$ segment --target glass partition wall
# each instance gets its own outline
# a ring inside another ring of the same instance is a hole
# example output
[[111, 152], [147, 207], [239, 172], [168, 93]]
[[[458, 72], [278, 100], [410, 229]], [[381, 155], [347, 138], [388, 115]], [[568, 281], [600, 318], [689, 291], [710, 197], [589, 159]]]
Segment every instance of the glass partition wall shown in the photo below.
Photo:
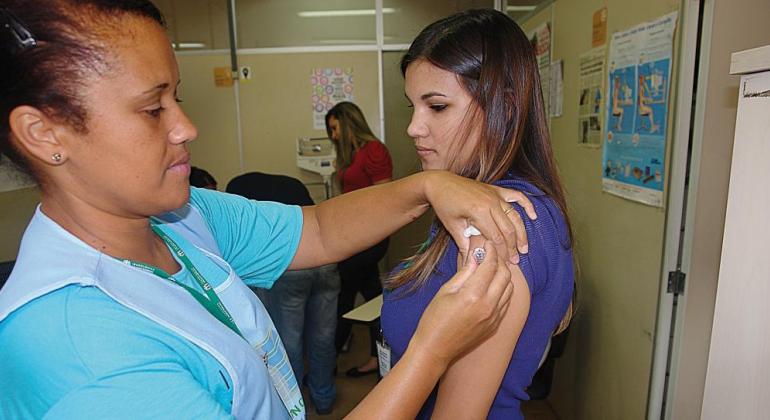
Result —
[[[403, 96], [403, 80], [398, 65], [400, 57], [420, 30], [432, 22], [455, 12], [472, 8], [493, 8], [506, 11], [514, 20], [526, 17], [543, 1], [531, 0], [390, 0], [154, 0], [167, 18], [169, 34], [177, 54], [183, 81], [181, 88], [185, 108], [199, 129], [199, 139], [190, 145], [194, 163], [211, 171], [223, 187], [230, 178], [244, 172], [257, 170], [294, 176], [308, 184], [315, 199], [324, 199], [319, 176], [296, 168], [295, 145], [298, 137], [317, 137], [327, 135], [314, 119], [311, 101], [310, 71], [331, 70], [351, 71], [353, 99], [361, 107], [372, 129], [389, 147], [396, 163], [396, 177], [406, 176], [418, 170], [411, 141], [405, 133], [411, 115]], [[410, 251], [411, 239], [400, 245], [397, 237], [393, 261]], [[415, 238], [414, 234], [406, 233], [405, 238]]]
[[[384, 131], [384, 104], [382, 88], [384, 68], [382, 58], [382, 51], [404, 51], [420, 30], [433, 21], [461, 10], [473, 8], [494, 8], [505, 11], [514, 19], [523, 19], [548, 0], [456, 0], [449, 1], [417, 0], [155, 0], [155, 4], [161, 9], [166, 17], [173, 46], [180, 56], [199, 55], [219, 55], [231, 48], [237, 51], [236, 59], [251, 54], [309, 53], [317, 52], [371, 51], [377, 53], [379, 96], [379, 118], [372, 122], [373, 128], [384, 138], [389, 134]], [[239, 73], [233, 70], [233, 89], [239, 89]], [[229, 44], [231, 30], [237, 45]], [[228, 15], [233, 12], [232, 25], [228, 24]]]
[[287, 47], [301, 47], [343, 45], [376, 45], [376, 6], [374, 0], [326, 0], [321, 2], [314, 0], [235, 0], [235, 8], [237, 20], [238, 47], [244, 49]]
[[[395, 63], [421, 29], [439, 18], [470, 8], [493, 8], [506, 11], [514, 20], [526, 17], [547, 0], [456, 0], [448, 1], [412, 0], [155, 0], [167, 19], [169, 35], [179, 58], [183, 81], [181, 92], [186, 94], [184, 107], [199, 127], [200, 140], [192, 145], [196, 163], [218, 172], [223, 181], [248, 170], [265, 170], [287, 172], [286, 167], [294, 167], [294, 143], [297, 137], [325, 136], [324, 130], [312, 121], [310, 72], [320, 69], [349, 70], [352, 74], [353, 100], [361, 106], [373, 130], [384, 141], [406, 141], [404, 120], [408, 122], [409, 110], [404, 107], [388, 108], [393, 104], [402, 102], [403, 90], [402, 78]], [[292, 175], [309, 182], [316, 180], [314, 175], [296, 169]], [[270, 71], [277, 66], [285, 66], [278, 74]], [[267, 159], [268, 154], [284, 157], [280, 159]], [[386, 115], [395, 122], [386, 124]], [[283, 110], [282, 114], [274, 115], [275, 110]]]
[[[521, 22], [537, 10], [549, 5], [554, 0], [461, 0], [445, 1], [423, 0], [276, 0], [153, 0], [163, 12], [169, 25], [169, 34], [177, 51], [210, 51], [230, 48], [229, 42], [228, 5], [234, 10], [236, 39], [238, 49], [251, 49], [285, 47], [339, 46], [362, 45], [376, 46], [378, 42], [378, 30], [382, 32], [382, 44], [387, 50], [410, 43], [420, 30], [428, 24], [440, 18], [462, 10], [474, 8], [494, 8], [505, 11], [513, 19]], [[377, 23], [381, 15], [381, 26]]]
[[154, 4], [162, 11], [167, 22], [168, 31], [175, 49], [179, 51], [201, 51], [224, 50], [229, 49], [229, 41], [228, 12], [227, 1], [193, 0], [153, 0]]

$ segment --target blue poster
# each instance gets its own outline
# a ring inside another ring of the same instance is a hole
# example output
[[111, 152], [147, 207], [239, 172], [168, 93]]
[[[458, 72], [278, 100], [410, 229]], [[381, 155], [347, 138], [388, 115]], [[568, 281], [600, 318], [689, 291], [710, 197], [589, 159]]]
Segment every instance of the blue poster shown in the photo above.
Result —
[[610, 46], [606, 109], [606, 129], [603, 145], [602, 174], [604, 191], [653, 206], [662, 206], [665, 186], [665, 162], [667, 123], [670, 93], [670, 78], [673, 37], [676, 21], [676, 12], [657, 20], [614, 34]]

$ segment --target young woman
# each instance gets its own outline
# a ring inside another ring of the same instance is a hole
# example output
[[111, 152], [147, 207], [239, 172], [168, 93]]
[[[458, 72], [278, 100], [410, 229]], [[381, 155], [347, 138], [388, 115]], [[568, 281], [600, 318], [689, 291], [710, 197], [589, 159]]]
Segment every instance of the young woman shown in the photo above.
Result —
[[[319, 205], [302, 208], [255, 201], [189, 186], [190, 160], [187, 145], [198, 133], [177, 103], [178, 68], [158, 10], [146, 0], [39, 0], [33, 8], [24, 0], [0, 0], [0, 150], [33, 173], [40, 185], [42, 200], [24, 235], [13, 272], [0, 293], [0, 408], [3, 418], [304, 418], [304, 403], [277, 334], [263, 307], [245, 285], [268, 287], [285, 271], [336, 262], [376, 243], [423, 212], [431, 203], [463, 248], [471, 244], [461, 234], [469, 222], [497, 241], [487, 244], [486, 251], [501, 258], [488, 258], [478, 266], [471, 260], [430, 306], [406, 356], [406, 368], [398, 369], [363, 402], [363, 407], [377, 406], [382, 417], [412, 416], [453, 357], [494, 329], [512, 293], [505, 260], [521, 240], [510, 235], [522, 221], [502, 208], [504, 200], [526, 200], [521, 193], [495, 189], [443, 172], [421, 175], [345, 195]], [[456, 320], [445, 316], [467, 306], [473, 309]], [[462, 333], [463, 321], [475, 328]], [[394, 396], [402, 403], [397, 406], [388, 402]]]
[[[326, 127], [329, 137], [334, 143], [337, 153], [337, 173], [344, 193], [391, 181], [393, 170], [391, 158], [387, 149], [373, 134], [360, 108], [351, 102], [339, 102], [326, 115]], [[336, 339], [336, 348], [339, 353], [350, 338], [351, 324], [342, 319], [342, 315], [353, 309], [356, 294], [360, 292], [367, 301], [379, 296], [382, 292], [382, 288], [378, 263], [386, 253], [388, 245], [387, 237], [374, 246], [338, 263], [341, 283], [338, 305], [338, 317]], [[349, 369], [345, 374], [350, 377], [357, 377], [378, 372], [376, 341], [381, 327], [377, 324], [370, 326], [370, 357], [363, 365]]]
[[[521, 29], [503, 13], [491, 10], [471, 10], [434, 22], [420, 33], [401, 62], [407, 96], [413, 107], [412, 119], [408, 128], [424, 170], [448, 170], [467, 178], [527, 192], [539, 213], [537, 221], [525, 223], [529, 239], [529, 252], [510, 270], [516, 291], [501, 325], [492, 336], [452, 362], [436, 390], [421, 410], [419, 418], [506, 419], [521, 418], [520, 401], [527, 399], [526, 389], [538, 367], [551, 336], [569, 321], [574, 282], [570, 230], [564, 197], [554, 161], [544, 113], [536, 60], [530, 44]], [[393, 352], [391, 359], [397, 368], [425, 308], [437, 292], [461, 266], [463, 252], [456, 247], [442, 222], [437, 220], [423, 249], [401, 266], [388, 281], [382, 317], [384, 335]]]

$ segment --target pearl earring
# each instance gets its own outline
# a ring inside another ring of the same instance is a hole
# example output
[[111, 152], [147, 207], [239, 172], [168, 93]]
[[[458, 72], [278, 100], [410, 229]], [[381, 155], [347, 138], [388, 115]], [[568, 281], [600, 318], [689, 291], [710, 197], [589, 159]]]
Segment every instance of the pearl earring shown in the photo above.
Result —
[[62, 158], [62, 154], [57, 152], [52, 155], [52, 160], [55, 162], [61, 162]]

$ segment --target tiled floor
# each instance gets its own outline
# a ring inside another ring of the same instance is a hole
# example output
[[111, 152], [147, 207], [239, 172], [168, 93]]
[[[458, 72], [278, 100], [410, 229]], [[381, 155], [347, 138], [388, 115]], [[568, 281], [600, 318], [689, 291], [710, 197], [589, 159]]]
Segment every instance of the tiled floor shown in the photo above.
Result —
[[[338, 359], [337, 392], [338, 396], [333, 411], [330, 415], [320, 416], [316, 414], [305, 388], [303, 391], [307, 408], [309, 420], [324, 420], [341, 419], [352, 410], [355, 406], [376, 384], [376, 374], [358, 378], [347, 378], [344, 373], [350, 368], [358, 365], [367, 360], [369, 348], [368, 329], [357, 324], [353, 328], [353, 339], [349, 353], [341, 354]], [[523, 410], [527, 420], [554, 420], [558, 418], [546, 401], [531, 401], [523, 404]]]

